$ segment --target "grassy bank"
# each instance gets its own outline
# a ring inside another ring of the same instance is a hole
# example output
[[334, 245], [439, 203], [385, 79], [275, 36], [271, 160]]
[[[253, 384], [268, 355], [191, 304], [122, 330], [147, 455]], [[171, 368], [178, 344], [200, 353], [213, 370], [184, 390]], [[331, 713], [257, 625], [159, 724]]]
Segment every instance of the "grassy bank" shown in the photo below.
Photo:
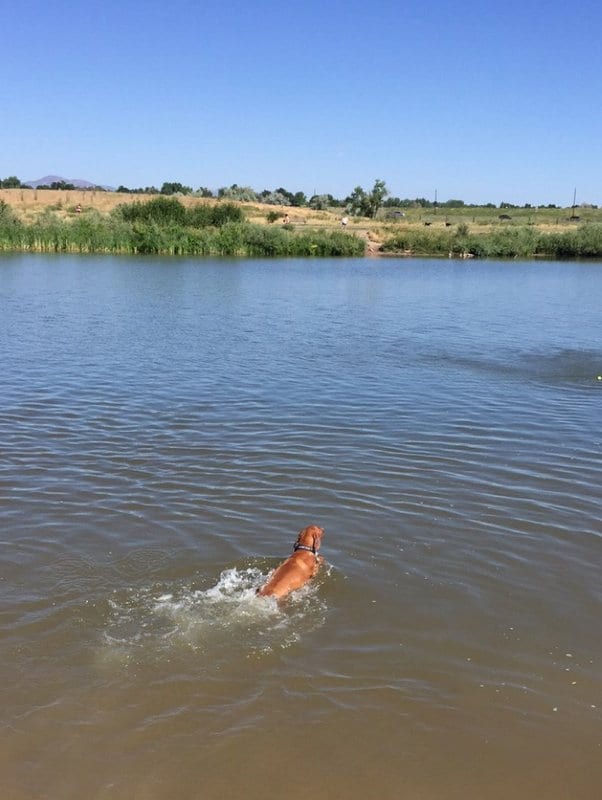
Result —
[[376, 220], [350, 216], [346, 229], [341, 228], [342, 209], [291, 208], [184, 196], [173, 198], [92, 191], [1, 189], [0, 194], [0, 250], [89, 253], [147, 253], [210, 256], [358, 256], [382, 252], [386, 254], [493, 257], [602, 258], [602, 208], [511, 208], [469, 207], [442, 209], [412, 207], [399, 211], [383, 208]]
[[28, 221], [18, 217], [7, 204], [0, 203], [0, 251], [181, 255], [216, 256], [362, 256], [365, 246], [361, 239], [338, 230], [295, 229], [290, 226], [268, 226], [247, 222], [241, 207], [231, 203], [186, 207], [177, 200], [159, 198], [148, 202], [117, 206], [107, 215], [90, 208], [70, 216], [62, 216], [48, 209]]
[[476, 232], [470, 230], [467, 225], [461, 224], [454, 229], [433, 230], [429, 228], [407, 229], [391, 234], [383, 243], [381, 248], [384, 253], [410, 255], [472, 256], [482, 258], [504, 257], [602, 258], [602, 223], [591, 223], [563, 230], [546, 231], [530, 226], [516, 226]]

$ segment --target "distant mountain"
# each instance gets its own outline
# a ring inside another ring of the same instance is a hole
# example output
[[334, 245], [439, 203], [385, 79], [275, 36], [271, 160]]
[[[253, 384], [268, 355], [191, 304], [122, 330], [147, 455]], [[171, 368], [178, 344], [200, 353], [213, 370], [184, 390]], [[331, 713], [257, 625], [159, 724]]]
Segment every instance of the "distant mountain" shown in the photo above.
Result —
[[[53, 175], [48, 175], [36, 180], [24, 181], [23, 184], [31, 187], [32, 188], [36, 188], [42, 185], [50, 185], [54, 183], [62, 182], [74, 185], [75, 187], [83, 189], [93, 188], [100, 184], [81, 179], [65, 178], [61, 176]], [[105, 190], [114, 191], [114, 187], [102, 186]]]

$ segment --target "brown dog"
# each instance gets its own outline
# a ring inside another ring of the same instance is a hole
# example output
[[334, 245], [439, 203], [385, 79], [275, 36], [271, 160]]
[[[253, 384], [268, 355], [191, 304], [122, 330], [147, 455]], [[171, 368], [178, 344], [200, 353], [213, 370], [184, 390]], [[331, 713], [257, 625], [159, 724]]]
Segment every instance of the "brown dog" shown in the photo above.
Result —
[[293, 549], [293, 553], [273, 571], [268, 581], [257, 590], [257, 594], [261, 596], [272, 596], [279, 600], [295, 590], [300, 588], [316, 575], [324, 559], [317, 554], [325, 530], [315, 525], [310, 525], [300, 532]]

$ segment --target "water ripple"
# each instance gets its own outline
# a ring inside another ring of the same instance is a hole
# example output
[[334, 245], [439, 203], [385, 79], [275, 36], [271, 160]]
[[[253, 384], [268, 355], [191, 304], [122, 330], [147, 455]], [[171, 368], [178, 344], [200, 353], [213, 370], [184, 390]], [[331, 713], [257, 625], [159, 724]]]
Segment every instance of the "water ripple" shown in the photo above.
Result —
[[[232, 752], [250, 754], [245, 776], [256, 763], [287, 764], [301, 752], [320, 769], [307, 744], [322, 735], [325, 752], [361, 739], [378, 774], [412, 751], [417, 763], [443, 775], [491, 751], [493, 774], [513, 775], [521, 758], [531, 771], [539, 747], [574, 775], [594, 773], [598, 760], [601, 650], [599, 645], [602, 446], [600, 427], [602, 274], [598, 267], [564, 264], [462, 264], [435, 262], [212, 262], [102, 259], [0, 259], [0, 279], [11, 278], [0, 294], [0, 520], [2, 524], [0, 637], [3, 710], [17, 742], [1, 764], [14, 774], [16, 763], [36, 764], [43, 774], [31, 795], [67, 796], [60, 776], [79, 772], [130, 775], [133, 762], [140, 768], [120, 796], [172, 796], [152, 783], [160, 764], [187, 764], [188, 788], [214, 766], [221, 777]], [[298, 530], [312, 521], [326, 527], [322, 550], [329, 565], [306, 590], [283, 607], [256, 597], [253, 589], [289, 551]], [[100, 796], [97, 785], [72, 796]], [[516, 741], [514, 753], [494, 746]]]

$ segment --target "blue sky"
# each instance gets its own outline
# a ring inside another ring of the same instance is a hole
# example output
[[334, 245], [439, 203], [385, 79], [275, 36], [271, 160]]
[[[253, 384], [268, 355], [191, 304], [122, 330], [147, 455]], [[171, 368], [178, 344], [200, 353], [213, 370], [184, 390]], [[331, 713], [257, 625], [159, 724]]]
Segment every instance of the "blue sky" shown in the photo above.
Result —
[[570, 205], [576, 187], [578, 202], [602, 203], [602, 116], [599, 85], [602, 6], [597, 2], [506, 0], [502, 3], [438, 0], [425, 4], [373, 0], [370, 4], [347, 0], [308, 0], [304, 2], [171, 0], [89, 0], [85, 2], [3, 1], [0, 6], [2, 36], [0, 94], [0, 177], [15, 175], [27, 181], [50, 173], [112, 185], [144, 186], [171, 181], [212, 188], [238, 183], [260, 190], [275, 187], [345, 196], [358, 184], [370, 189], [376, 178], [384, 179], [392, 194], [403, 197], [458, 198], [470, 202], [552, 203]]

